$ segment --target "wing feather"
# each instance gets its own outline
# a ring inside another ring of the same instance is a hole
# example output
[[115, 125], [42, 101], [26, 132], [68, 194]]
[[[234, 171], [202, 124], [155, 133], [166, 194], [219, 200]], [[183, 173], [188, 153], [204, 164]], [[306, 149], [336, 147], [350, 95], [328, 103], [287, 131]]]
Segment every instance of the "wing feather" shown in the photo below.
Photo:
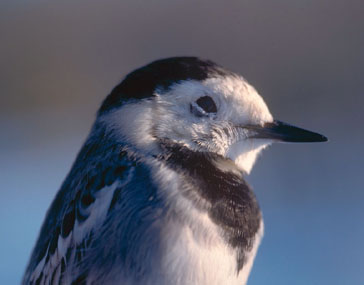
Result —
[[[134, 167], [128, 163], [125, 165], [119, 165], [116, 167], [109, 167], [101, 171], [93, 171], [91, 176], [89, 171], [79, 181], [77, 189], [61, 189], [51, 207], [48, 213], [36, 247], [34, 251], [22, 284], [56, 284], [78, 282], [77, 280], [86, 280], [87, 272], [77, 272], [76, 268], [78, 263], [82, 262], [89, 247], [92, 242], [95, 232], [102, 227], [109, 213], [115, 198], [115, 192], [121, 192], [123, 188], [130, 182], [134, 173]], [[73, 199], [69, 199], [69, 203], [64, 203], [66, 191], [75, 193]], [[51, 215], [58, 215], [58, 219], [52, 218]], [[64, 207], [58, 207], [61, 202]], [[48, 239], [45, 238], [41, 235], [47, 235]]]

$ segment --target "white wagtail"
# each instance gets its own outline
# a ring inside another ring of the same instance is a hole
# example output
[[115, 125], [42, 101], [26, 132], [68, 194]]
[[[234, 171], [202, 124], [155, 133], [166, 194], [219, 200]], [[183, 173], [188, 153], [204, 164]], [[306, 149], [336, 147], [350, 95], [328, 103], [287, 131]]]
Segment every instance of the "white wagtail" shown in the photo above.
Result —
[[61, 187], [47, 214], [23, 280], [23, 284], [134, 284], [169, 285], [196, 284], [200, 285], [227, 284], [246, 284], [263, 232], [262, 215], [254, 194], [244, 178], [251, 170], [259, 152], [274, 141], [295, 142], [321, 142], [327, 140], [324, 136], [274, 120], [265, 103], [252, 86], [241, 76], [225, 69], [212, 62], [193, 57], [176, 57], [156, 61], [132, 72], [107, 96], [98, 112], [96, 121], [70, 172]]

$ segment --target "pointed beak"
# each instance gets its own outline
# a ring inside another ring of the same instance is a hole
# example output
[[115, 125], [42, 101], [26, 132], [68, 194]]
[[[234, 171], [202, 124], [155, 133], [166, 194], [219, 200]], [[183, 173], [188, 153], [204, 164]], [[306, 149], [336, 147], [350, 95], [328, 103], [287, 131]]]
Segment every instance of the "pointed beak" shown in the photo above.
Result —
[[253, 132], [250, 138], [267, 139], [284, 142], [324, 142], [329, 140], [326, 137], [320, 134], [313, 132], [300, 128], [275, 120], [270, 123], [266, 123], [262, 126], [247, 126], [245, 127]]

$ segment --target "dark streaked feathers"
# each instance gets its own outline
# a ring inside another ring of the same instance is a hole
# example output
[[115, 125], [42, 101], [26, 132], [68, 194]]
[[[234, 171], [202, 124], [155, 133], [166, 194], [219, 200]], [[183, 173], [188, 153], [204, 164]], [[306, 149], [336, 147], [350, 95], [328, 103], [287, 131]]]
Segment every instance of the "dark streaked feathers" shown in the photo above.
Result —
[[[41, 230], [38, 241], [33, 251], [24, 280], [29, 280], [30, 276], [44, 257], [46, 264], [57, 251], [58, 243], [59, 238], [67, 239], [75, 226], [75, 222], [82, 224], [87, 220], [90, 214], [88, 209], [95, 201], [95, 195], [99, 190], [111, 185], [115, 181], [121, 181], [125, 178], [123, 170], [131, 169], [133, 162], [127, 159], [127, 155], [118, 147], [109, 143], [106, 135], [102, 126], [94, 126], [94, 135], [90, 137], [79, 154], [69, 176], [65, 181], [48, 211], [47, 216]], [[67, 250], [66, 257], [70, 258], [71, 252]], [[41, 274], [46, 279], [50, 272]], [[105, 149], [107, 150], [107, 155], [103, 154]], [[77, 248], [75, 244], [71, 246]], [[66, 264], [70, 260], [65, 260]], [[56, 270], [58, 266], [53, 268]]]

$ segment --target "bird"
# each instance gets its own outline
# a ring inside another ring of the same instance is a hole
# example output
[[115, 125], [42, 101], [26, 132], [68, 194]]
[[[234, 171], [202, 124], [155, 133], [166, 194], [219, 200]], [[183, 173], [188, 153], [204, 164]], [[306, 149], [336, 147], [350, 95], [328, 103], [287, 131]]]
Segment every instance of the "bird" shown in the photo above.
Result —
[[70, 171], [49, 208], [22, 280], [22, 284], [141, 284], [145, 285], [224, 284], [246, 284], [264, 231], [262, 214], [254, 192], [245, 180], [261, 151], [274, 142], [324, 142], [328, 139], [320, 134], [290, 125], [274, 119], [262, 97], [242, 76], [223, 67], [210, 60], [186, 56], [159, 59], [137, 69], [126, 75], [104, 100], [98, 110], [94, 124]]

